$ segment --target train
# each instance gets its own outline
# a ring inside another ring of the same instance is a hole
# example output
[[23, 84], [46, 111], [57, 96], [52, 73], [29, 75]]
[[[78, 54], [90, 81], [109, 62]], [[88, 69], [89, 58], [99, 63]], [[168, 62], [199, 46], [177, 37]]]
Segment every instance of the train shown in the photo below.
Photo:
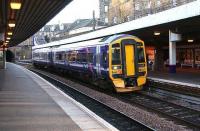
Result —
[[32, 50], [33, 59], [32, 60], [34, 66], [39, 67], [47, 68], [60, 71], [69, 73], [75, 76], [81, 76], [83, 80], [86, 79], [93, 83], [100, 85], [107, 88], [113, 89], [117, 92], [131, 92], [139, 90], [142, 90], [143, 86], [146, 82], [147, 74], [147, 66], [145, 50], [145, 45], [143, 41], [137, 37], [132, 35], [124, 34], [119, 34], [115, 35], [112, 35], [89, 40], [77, 41], [76, 40], [72, 41], [68, 40], [58, 41], [43, 45], [34, 46]]

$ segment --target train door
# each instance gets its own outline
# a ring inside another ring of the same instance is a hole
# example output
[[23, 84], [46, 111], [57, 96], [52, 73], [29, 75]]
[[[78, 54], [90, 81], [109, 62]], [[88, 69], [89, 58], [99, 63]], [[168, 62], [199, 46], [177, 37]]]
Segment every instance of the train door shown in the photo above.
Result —
[[97, 76], [100, 76], [101, 74], [101, 70], [100, 67], [101, 69], [100, 64], [100, 54], [101, 52], [99, 44], [96, 48], [96, 72]]
[[136, 52], [136, 48], [134, 43], [136, 43], [132, 40], [122, 40], [122, 50], [123, 54], [122, 52], [123, 62], [123, 70], [124, 74], [123, 72], [125, 78], [130, 77], [134, 77], [136, 74], [136, 68], [137, 64], [136, 64], [137, 59], [136, 59], [137, 57], [135, 56]]
[[126, 72], [126, 76], [131, 76], [135, 75], [135, 71], [134, 56], [134, 45], [125, 45], [125, 62]]

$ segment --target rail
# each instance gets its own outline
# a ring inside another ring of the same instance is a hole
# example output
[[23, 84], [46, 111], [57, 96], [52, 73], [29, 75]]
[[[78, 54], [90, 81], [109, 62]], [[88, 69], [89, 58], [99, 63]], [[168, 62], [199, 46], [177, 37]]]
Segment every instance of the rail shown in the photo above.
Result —
[[62, 91], [81, 103], [88, 108], [101, 117], [120, 130], [128, 131], [128, 130], [132, 131], [133, 130], [145, 130], [143, 131], [155, 130], [142, 123], [129, 117], [122, 113], [112, 108], [100, 101], [93, 98], [89, 96], [83, 92], [79, 91], [75, 89], [69, 85], [66, 84], [61, 81], [60, 81], [55, 78], [54, 78], [42, 73], [35, 70], [31, 70], [42, 77], [54, 85], [62, 90]]

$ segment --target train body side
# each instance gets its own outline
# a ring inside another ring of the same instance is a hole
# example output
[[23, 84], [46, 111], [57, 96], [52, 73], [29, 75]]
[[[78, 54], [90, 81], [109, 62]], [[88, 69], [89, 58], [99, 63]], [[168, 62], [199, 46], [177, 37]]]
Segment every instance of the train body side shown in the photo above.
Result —
[[[58, 46], [48, 46], [41, 48], [34, 48], [33, 53], [33, 64], [37, 66], [48, 68], [52, 68], [59, 71], [64, 72], [68, 72], [75, 76], [82, 76], [83, 79], [89, 78], [95, 82], [103, 82], [101, 84], [111, 83], [113, 88], [118, 92], [125, 92], [130, 91], [141, 90], [143, 85], [146, 83], [147, 69], [144, 46], [144, 42], [137, 38], [129, 35], [114, 35], [109, 37], [86, 41]], [[121, 59], [117, 61], [115, 59]]]
[[107, 59], [108, 55], [108, 45], [96, 45], [94, 46], [89, 46], [91, 47], [84, 46], [73, 49], [74, 48], [66, 49], [61, 47], [60, 49], [53, 49], [52, 51], [53, 57], [53, 67], [59, 70], [63, 70], [72, 71], [78, 73], [87, 74], [91, 77], [94, 77], [94, 79], [99, 78], [108, 78], [108, 63]]

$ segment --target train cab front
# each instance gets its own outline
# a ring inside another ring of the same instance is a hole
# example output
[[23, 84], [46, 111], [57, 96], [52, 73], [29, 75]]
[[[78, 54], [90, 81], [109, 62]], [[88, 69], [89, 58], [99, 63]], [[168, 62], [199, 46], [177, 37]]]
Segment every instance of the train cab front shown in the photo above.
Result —
[[116, 91], [119, 92], [128, 92], [132, 91], [141, 90], [143, 85], [146, 83], [147, 69], [145, 54], [145, 51], [144, 42], [139, 39], [135, 37], [128, 37], [126, 38], [122, 38], [115, 41], [110, 44], [109, 49], [109, 75], [114, 85]]

